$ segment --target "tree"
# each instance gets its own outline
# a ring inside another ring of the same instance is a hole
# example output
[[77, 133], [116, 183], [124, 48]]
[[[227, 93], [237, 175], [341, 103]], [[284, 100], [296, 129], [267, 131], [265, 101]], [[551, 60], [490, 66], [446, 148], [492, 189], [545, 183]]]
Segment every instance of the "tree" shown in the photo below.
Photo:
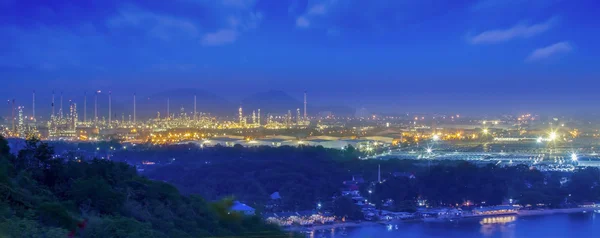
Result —
[[103, 160], [79, 161], [67, 160], [54, 155], [49, 145], [36, 139], [28, 140], [24, 149], [20, 151], [17, 159], [5, 152], [6, 141], [0, 137], [0, 237], [168, 237], [200, 237], [229, 235], [234, 236], [242, 236], [248, 232], [271, 234], [276, 237], [284, 234], [278, 229], [254, 218], [245, 217], [238, 214], [229, 214], [230, 201], [224, 201], [213, 205], [198, 196], [184, 196], [173, 186], [163, 182], [153, 181], [137, 175], [135, 169], [126, 164]]
[[360, 208], [353, 201], [350, 197], [346, 196], [341, 196], [334, 201], [334, 206], [333, 211], [334, 215], [338, 217], [345, 218], [353, 220], [359, 220], [364, 218], [364, 216]]

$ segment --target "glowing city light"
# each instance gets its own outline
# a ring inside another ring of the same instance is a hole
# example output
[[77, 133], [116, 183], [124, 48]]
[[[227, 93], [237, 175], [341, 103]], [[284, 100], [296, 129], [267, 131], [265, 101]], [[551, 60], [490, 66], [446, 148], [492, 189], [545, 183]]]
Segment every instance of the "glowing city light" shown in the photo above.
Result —
[[573, 161], [577, 161], [578, 159], [578, 155], [576, 153], [572, 153], [571, 156], [571, 160]]
[[555, 131], [551, 131], [553, 132], [550, 132], [549, 136], [549, 140], [552, 141], [554, 141], [557, 137], [557, 133]]
[[438, 141], [440, 139], [439, 136], [440, 135], [433, 135], [432, 139], [435, 141]]

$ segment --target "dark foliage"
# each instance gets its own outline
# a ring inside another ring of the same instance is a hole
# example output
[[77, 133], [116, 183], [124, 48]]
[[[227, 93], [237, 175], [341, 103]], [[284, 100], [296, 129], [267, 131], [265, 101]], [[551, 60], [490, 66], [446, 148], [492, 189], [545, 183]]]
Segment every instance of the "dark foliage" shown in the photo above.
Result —
[[242, 236], [259, 233], [271, 236], [284, 235], [275, 227], [264, 224], [258, 217], [250, 217], [228, 212], [233, 202], [229, 199], [214, 203], [210, 203], [197, 196], [182, 196], [175, 187], [163, 182], [153, 181], [137, 175], [135, 169], [125, 164], [102, 160], [83, 161], [67, 160], [54, 156], [53, 150], [45, 143], [35, 140], [28, 140], [24, 149], [15, 156], [9, 154], [6, 140], [0, 137], [0, 237], [187, 237], [226, 236]]

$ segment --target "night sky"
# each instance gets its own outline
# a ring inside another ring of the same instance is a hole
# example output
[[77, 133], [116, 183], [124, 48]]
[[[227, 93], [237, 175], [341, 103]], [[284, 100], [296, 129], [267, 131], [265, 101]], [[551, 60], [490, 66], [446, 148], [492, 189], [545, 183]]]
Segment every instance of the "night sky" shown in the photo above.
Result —
[[49, 101], [51, 90], [64, 91], [68, 98], [97, 90], [112, 90], [117, 97], [124, 97], [135, 92], [139, 95], [154, 94], [168, 89], [197, 88], [217, 94], [234, 102], [254, 93], [273, 89], [285, 91], [301, 100], [303, 90], [309, 91], [311, 103], [368, 108], [372, 111], [397, 112], [402, 111], [475, 113], [510, 112], [566, 112], [597, 111], [600, 107], [600, 18], [598, 1], [561, 0], [368, 0], [171, 0], [167, 1], [139, 0], [63, 1], [0, 0], [0, 97], [4, 100], [15, 98], [22, 104], [30, 105], [31, 91], [36, 89], [40, 101]]

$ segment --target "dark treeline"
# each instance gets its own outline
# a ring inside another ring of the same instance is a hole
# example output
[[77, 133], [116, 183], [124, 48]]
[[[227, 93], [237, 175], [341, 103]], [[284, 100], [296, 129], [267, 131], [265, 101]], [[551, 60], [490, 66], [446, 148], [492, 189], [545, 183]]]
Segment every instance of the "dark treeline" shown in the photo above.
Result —
[[[245, 148], [240, 146], [232, 147], [217, 147], [200, 149], [192, 146], [180, 146], [161, 149], [165, 151], [156, 153], [151, 150], [138, 153], [155, 155], [169, 151], [168, 156], [178, 158], [171, 165], [159, 166], [148, 174], [152, 178], [173, 183], [186, 193], [200, 194], [208, 199], [217, 199], [232, 195], [259, 208], [269, 200], [269, 195], [274, 192], [280, 192], [282, 199], [281, 210], [287, 211], [315, 209], [317, 203], [331, 201], [333, 197], [340, 194], [343, 181], [351, 180], [353, 176], [359, 176], [365, 179], [366, 183], [360, 185], [361, 194], [381, 207], [382, 201], [393, 200], [393, 205], [385, 209], [404, 211], [413, 211], [419, 200], [426, 200], [429, 206], [454, 206], [466, 203], [477, 205], [496, 205], [504, 203], [511, 199], [523, 205], [555, 207], [566, 207], [585, 202], [600, 201], [599, 171], [596, 167], [579, 170], [574, 173], [544, 172], [522, 165], [503, 167], [492, 165], [477, 165], [463, 161], [389, 160], [358, 160], [358, 153], [351, 148], [345, 150], [327, 149], [320, 147], [267, 147]], [[378, 166], [381, 166], [382, 183], [375, 183], [378, 178]], [[130, 159], [138, 157], [135, 152], [130, 151], [126, 156]], [[394, 172], [404, 172], [401, 176]], [[411, 173], [416, 178], [409, 178]]]
[[54, 156], [53, 148], [37, 140], [29, 140], [17, 155], [10, 154], [7, 141], [0, 137], [0, 237], [185, 237], [236, 236], [257, 235], [263, 237], [284, 236], [277, 228], [263, 223], [259, 217], [250, 217], [228, 212], [232, 204], [231, 198], [215, 202], [208, 202], [199, 196], [182, 196], [175, 187], [163, 182], [153, 181], [137, 175], [136, 170], [127, 164], [101, 160], [69, 160]]
[[[156, 154], [151, 150], [141, 151], [141, 156], [134, 152], [126, 152], [125, 158], [140, 158], [153, 157], [159, 159], [169, 156], [165, 161], [170, 161], [175, 158], [175, 162], [170, 165], [158, 168], [148, 174], [151, 178], [170, 182], [175, 184], [185, 193], [202, 194], [208, 199], [219, 199], [233, 195], [237, 198], [258, 207], [268, 201], [270, 193], [277, 192], [285, 195], [282, 199], [285, 210], [303, 210], [316, 208], [317, 201], [326, 201], [339, 192], [341, 181], [350, 173], [338, 164], [347, 158], [358, 157], [353, 149], [348, 149], [343, 151], [328, 149], [321, 147], [281, 147], [277, 148], [267, 147], [245, 148], [240, 146], [230, 147], [215, 147], [200, 149], [184, 146], [168, 149], [160, 149]], [[117, 156], [122, 159], [123, 154]]]

